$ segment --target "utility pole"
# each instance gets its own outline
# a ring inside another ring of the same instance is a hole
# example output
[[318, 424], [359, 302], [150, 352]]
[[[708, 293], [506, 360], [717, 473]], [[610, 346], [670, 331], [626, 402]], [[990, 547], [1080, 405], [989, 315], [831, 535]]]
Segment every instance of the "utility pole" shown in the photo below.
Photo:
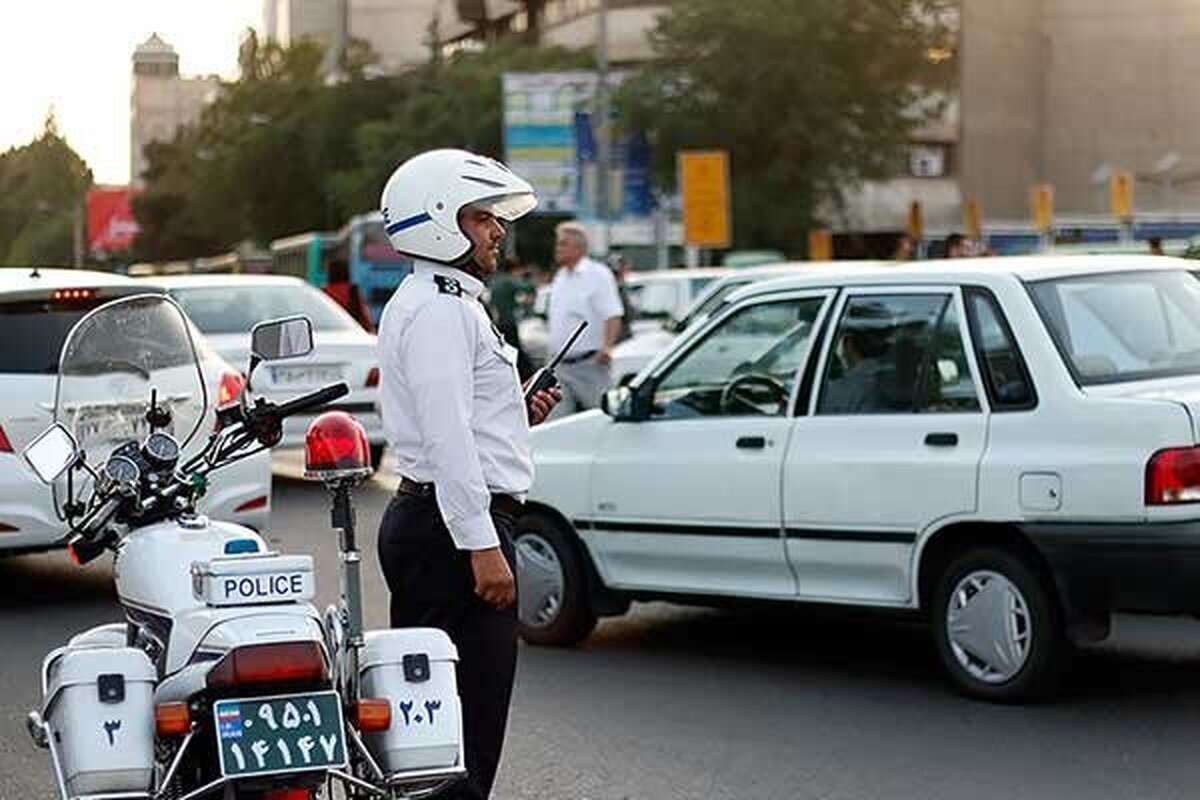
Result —
[[601, 256], [609, 253], [611, 229], [610, 188], [611, 137], [610, 118], [610, 99], [608, 81], [609, 64], [608, 59], [608, 39], [607, 0], [600, 0], [598, 9], [597, 56], [598, 78], [596, 92], [597, 122], [597, 168], [598, 173], [597, 194], [597, 210], [600, 216], [602, 231], [602, 245]]

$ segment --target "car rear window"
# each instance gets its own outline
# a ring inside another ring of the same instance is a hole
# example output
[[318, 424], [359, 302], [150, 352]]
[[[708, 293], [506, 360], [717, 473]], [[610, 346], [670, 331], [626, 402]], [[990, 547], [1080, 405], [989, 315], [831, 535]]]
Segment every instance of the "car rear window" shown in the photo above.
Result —
[[53, 374], [57, 372], [59, 356], [65, 338], [72, 328], [85, 314], [107, 301], [98, 299], [67, 305], [45, 301], [24, 302], [0, 304], [0, 341], [14, 345], [0, 348], [0, 373], [39, 374]]
[[261, 284], [243, 286], [231, 285], [176, 288], [169, 291], [204, 334], [228, 334], [249, 332], [255, 324], [265, 320], [288, 316], [301, 315], [308, 317], [316, 331], [330, 331], [353, 330], [359, 326], [356, 322], [321, 291], [306, 285], [279, 285]]
[[1030, 284], [1031, 297], [1078, 384], [1089, 385], [1151, 379], [1200, 373], [1200, 281], [1182, 269], [1098, 274], [1043, 281]]

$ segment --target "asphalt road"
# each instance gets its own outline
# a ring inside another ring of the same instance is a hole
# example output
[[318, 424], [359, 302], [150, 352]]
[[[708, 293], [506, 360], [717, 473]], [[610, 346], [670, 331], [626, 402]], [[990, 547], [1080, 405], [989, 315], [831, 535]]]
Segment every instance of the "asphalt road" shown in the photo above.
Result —
[[[1200, 622], [1118, 618], [1114, 640], [1079, 657], [1067, 695], [1053, 705], [1002, 708], [969, 701], [952, 694], [938, 673], [930, 637], [921, 627], [859, 615], [816, 613], [731, 613], [652, 604], [637, 606], [624, 618], [605, 621], [585, 645], [571, 651], [523, 647], [506, 754], [495, 796], [498, 800], [578, 800], [762, 798], [1120, 798], [1193, 798], [1200, 778], [1195, 735], [1200, 728]], [[23, 716], [38, 700], [38, 665], [43, 654], [86, 626], [118, 619], [107, 565], [73, 569], [62, 554], [0, 560], [0, 799], [54, 797], [45, 753], [32, 747], [24, 731]], [[317, 555], [321, 603], [331, 601], [337, 586], [334, 536], [326, 527], [326, 498], [319, 488], [282, 476], [276, 480], [272, 537], [278, 548]], [[384, 624], [385, 597], [374, 554], [374, 532], [389, 494], [385, 481], [360, 491], [359, 516], [364, 542], [369, 624]], [[280, 467], [284, 475], [297, 472], [292, 461]]]

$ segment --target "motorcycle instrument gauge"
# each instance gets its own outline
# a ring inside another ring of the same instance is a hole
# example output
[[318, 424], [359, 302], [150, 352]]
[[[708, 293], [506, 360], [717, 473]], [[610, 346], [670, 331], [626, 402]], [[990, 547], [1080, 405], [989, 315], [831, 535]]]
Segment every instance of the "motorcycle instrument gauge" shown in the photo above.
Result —
[[105, 465], [104, 470], [106, 477], [115, 483], [123, 485], [137, 483], [140, 478], [141, 472], [137, 464], [130, 458], [123, 456], [115, 455], [108, 459]]
[[144, 454], [148, 461], [159, 467], [172, 465], [179, 458], [180, 450], [178, 442], [169, 434], [160, 431], [151, 434], [146, 440], [142, 448]]

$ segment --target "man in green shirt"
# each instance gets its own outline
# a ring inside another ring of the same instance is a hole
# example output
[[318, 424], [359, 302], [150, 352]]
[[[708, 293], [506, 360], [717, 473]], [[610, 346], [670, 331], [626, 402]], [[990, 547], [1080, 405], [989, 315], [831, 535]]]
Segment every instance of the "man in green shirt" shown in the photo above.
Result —
[[517, 312], [524, 298], [532, 295], [535, 290], [531, 284], [520, 277], [519, 272], [521, 265], [516, 259], [505, 259], [503, 268], [490, 279], [488, 287], [491, 314], [498, 329], [508, 343], [518, 350], [518, 370], [522, 380], [526, 379], [533, 371], [519, 341], [518, 320]]

